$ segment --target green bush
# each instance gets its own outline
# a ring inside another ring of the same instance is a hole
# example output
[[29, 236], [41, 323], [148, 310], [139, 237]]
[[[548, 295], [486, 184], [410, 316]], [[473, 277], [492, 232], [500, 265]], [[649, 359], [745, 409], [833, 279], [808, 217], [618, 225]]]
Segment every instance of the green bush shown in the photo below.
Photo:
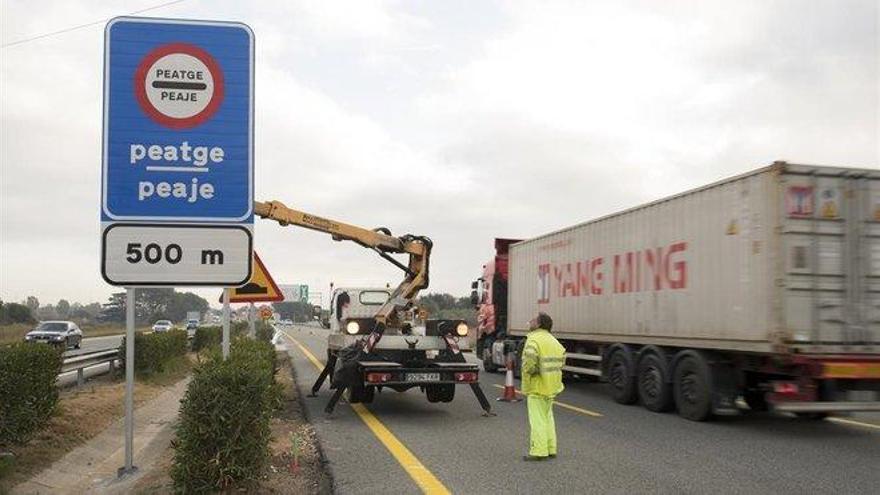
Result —
[[275, 352], [273, 346], [265, 342], [239, 338], [232, 342], [229, 359], [224, 361], [216, 349], [208, 352], [208, 358], [195, 368], [192, 380], [182, 401], [173, 449], [174, 453], [171, 476], [177, 491], [201, 493], [223, 489], [235, 483], [246, 483], [259, 477], [267, 465], [269, 457], [270, 421], [274, 409], [279, 405], [280, 393], [274, 379], [275, 365]]
[[256, 323], [255, 331], [256, 329], [256, 339], [260, 341], [271, 342], [272, 338], [274, 335], [274, 327], [262, 321]]
[[196, 329], [192, 342], [192, 349], [197, 352], [220, 344], [222, 333], [222, 328], [218, 326], [201, 326]]
[[[181, 330], [172, 330], [167, 332], [146, 334], [140, 333], [135, 333], [135, 359], [134, 366], [137, 373], [144, 376], [164, 371], [169, 362], [186, 354], [188, 342], [186, 331]], [[120, 357], [124, 366], [125, 356], [125, 339], [124, 337], [119, 350]]]
[[[222, 326], [201, 326], [197, 328], [192, 341], [192, 350], [198, 352], [216, 346], [220, 346], [222, 339]], [[247, 322], [232, 322], [230, 326], [230, 335], [232, 340], [241, 335], [247, 334], [248, 330], [248, 326]]]
[[0, 446], [27, 442], [35, 432], [39, 430], [54, 412], [58, 401], [58, 391], [56, 387], [56, 379], [61, 370], [63, 362], [61, 351], [48, 345], [17, 343], [7, 346], [0, 347]]

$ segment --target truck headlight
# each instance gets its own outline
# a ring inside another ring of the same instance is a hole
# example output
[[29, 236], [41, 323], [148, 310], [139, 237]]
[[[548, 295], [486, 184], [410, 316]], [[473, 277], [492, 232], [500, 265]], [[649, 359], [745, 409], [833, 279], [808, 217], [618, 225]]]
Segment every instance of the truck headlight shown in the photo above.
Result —
[[348, 334], [353, 335], [357, 335], [360, 330], [360, 324], [356, 321], [349, 321], [346, 325], [345, 329]]
[[467, 336], [468, 332], [468, 325], [464, 322], [460, 322], [456, 327], [455, 331], [457, 335], [462, 337]]

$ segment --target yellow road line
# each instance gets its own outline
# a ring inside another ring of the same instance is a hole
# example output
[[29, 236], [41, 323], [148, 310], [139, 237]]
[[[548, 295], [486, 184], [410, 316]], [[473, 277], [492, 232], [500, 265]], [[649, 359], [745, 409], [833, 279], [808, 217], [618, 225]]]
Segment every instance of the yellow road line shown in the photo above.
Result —
[[[422, 490], [425, 494], [434, 495], [452, 494], [415, 456], [380, 420], [361, 404], [349, 404], [352, 408], [377, 438], [382, 443]], [[323, 370], [324, 366], [312, 353], [295, 339], [285, 333], [281, 332], [299, 348], [306, 357], [319, 371]]]
[[[599, 413], [564, 403], [554, 400], [554, 405], [558, 406], [562, 408], [583, 414], [592, 417], [603, 417], [603, 415]], [[505, 388], [502, 386], [497, 384], [493, 384], [493, 386], [500, 389]], [[519, 389], [515, 389], [517, 394], [523, 395]]]
[[833, 417], [828, 420], [839, 423], [852, 425], [874, 429], [880, 430], [880, 425], [868, 423], [861, 422], [847, 419]]

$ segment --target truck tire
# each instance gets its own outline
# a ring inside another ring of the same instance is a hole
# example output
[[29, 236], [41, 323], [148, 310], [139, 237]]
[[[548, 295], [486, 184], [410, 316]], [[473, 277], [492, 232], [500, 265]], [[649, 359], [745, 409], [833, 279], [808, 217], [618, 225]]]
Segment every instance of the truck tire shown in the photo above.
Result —
[[443, 402], [450, 402], [454, 399], [455, 391], [455, 385], [451, 384], [445, 384], [441, 385], [427, 385], [425, 389], [427, 400], [432, 403]]
[[369, 386], [365, 386], [362, 384], [356, 384], [346, 389], [345, 394], [347, 401], [352, 404], [359, 403], [365, 403], [367, 404], [372, 403], [375, 393], [375, 387]]
[[640, 359], [638, 367], [638, 394], [645, 408], [654, 412], [665, 412], [671, 409], [673, 404], [672, 395], [672, 387], [669, 378], [668, 368], [665, 360], [656, 354], [648, 353]]
[[710, 419], [712, 414], [712, 396], [711, 377], [708, 364], [700, 353], [691, 351], [685, 351], [680, 359], [676, 360], [674, 375], [674, 396], [679, 415], [689, 420], [696, 421], [704, 421]]
[[521, 379], [522, 357], [525, 345], [525, 339], [518, 341], [516, 345], [516, 351], [514, 354], [513, 370], [513, 374], [515, 379]]
[[612, 388], [612, 395], [615, 401], [621, 404], [632, 404], [637, 400], [636, 371], [631, 350], [626, 346], [622, 346], [612, 351], [607, 365], [608, 375], [608, 382]]
[[482, 361], [484, 370], [489, 373], [495, 373], [498, 371], [499, 367], [493, 363], [492, 356], [492, 351], [491, 347], [484, 347], [482, 356]]

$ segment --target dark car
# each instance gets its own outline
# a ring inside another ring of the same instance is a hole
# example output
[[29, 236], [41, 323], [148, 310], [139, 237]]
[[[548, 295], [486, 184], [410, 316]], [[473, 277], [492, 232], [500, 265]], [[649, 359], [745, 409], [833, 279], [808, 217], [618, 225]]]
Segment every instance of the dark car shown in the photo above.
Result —
[[45, 321], [39, 323], [35, 329], [25, 335], [25, 340], [28, 342], [45, 343], [68, 348], [72, 347], [78, 350], [81, 346], [82, 340], [82, 331], [76, 324], [70, 321]]

